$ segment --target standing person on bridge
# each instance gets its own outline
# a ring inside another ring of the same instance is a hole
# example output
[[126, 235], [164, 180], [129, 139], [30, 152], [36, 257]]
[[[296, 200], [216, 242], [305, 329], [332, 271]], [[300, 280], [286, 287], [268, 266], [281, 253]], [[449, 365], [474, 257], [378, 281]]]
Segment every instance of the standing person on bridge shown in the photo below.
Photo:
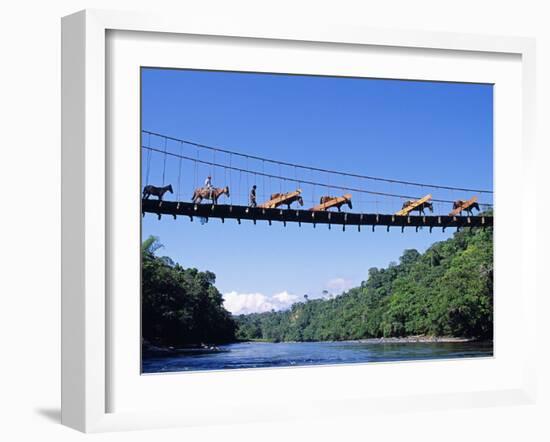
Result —
[[250, 190], [249, 201], [250, 199], [249, 207], [255, 208], [256, 206], [257, 208], [256, 195], [256, 185], [253, 185], [251, 191]]

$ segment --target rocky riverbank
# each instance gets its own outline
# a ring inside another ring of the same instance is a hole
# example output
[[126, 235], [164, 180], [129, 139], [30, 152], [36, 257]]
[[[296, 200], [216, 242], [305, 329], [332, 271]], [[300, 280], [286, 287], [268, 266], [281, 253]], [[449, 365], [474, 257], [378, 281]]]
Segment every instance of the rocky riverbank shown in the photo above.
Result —
[[433, 336], [417, 335], [419, 336], [397, 337], [386, 337], [378, 338], [362, 339], [348, 342], [374, 343], [394, 343], [398, 344], [409, 343], [457, 343], [472, 342], [477, 340], [473, 338], [453, 337], [441, 336]]

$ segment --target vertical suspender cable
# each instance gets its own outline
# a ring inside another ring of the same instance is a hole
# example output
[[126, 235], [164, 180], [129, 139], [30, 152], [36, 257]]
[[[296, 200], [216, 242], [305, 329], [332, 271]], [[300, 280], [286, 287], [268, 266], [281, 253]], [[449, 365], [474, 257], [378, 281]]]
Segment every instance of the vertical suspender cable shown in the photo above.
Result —
[[[424, 198], [424, 195], [427, 195], [423, 192], [427, 191], [424, 189], [424, 186], [420, 186], [420, 190], [421, 194], [420, 193], [420, 198]], [[419, 214], [420, 216], [420, 213]]]
[[230, 195], [229, 199], [230, 201], [231, 206], [232, 204], [232, 199], [231, 195], [233, 194], [232, 175], [232, 155], [230, 152], [229, 157], [229, 177]]
[[215, 179], [216, 163], [216, 152], [214, 149], [213, 154], [213, 162], [211, 175], [212, 179], [212, 181], [213, 183]]
[[182, 162], [183, 148], [183, 144], [184, 143], [180, 142], [180, 149], [179, 168], [178, 174], [177, 191], [176, 199], [179, 203], [180, 200], [181, 188], [181, 182]]
[[[316, 200], [315, 197], [316, 189], [315, 184], [313, 184], [312, 189], [312, 202], [314, 205]], [[310, 181], [314, 183], [313, 170], [310, 170]]]
[[151, 134], [148, 134], [148, 147], [146, 157], [146, 180], [145, 178], [146, 185], [149, 185], [150, 167], [152, 151], [150, 148], [151, 148]]
[[194, 180], [193, 187], [195, 190], [198, 186], [197, 185], [197, 162], [196, 160], [192, 161], [194, 162], [193, 169], [194, 167]]
[[246, 160], [246, 190], [245, 194], [249, 191], [250, 187], [249, 186], [249, 162], [248, 164], [249, 159], [247, 155]]
[[242, 172], [243, 171], [239, 170], [239, 179], [238, 196], [238, 201], [241, 202], [241, 186], [242, 176]]
[[224, 179], [222, 187], [225, 187], [227, 184], [227, 168], [228, 167], [224, 166]]
[[264, 202], [266, 199], [266, 191], [265, 172], [265, 162], [266, 161], [262, 160], [262, 170], [263, 178], [262, 176], [263, 182], [262, 187], [263, 197]]
[[[227, 186], [227, 166], [225, 165], [223, 165], [224, 173], [224, 180], [221, 186], [219, 187], [224, 188]], [[232, 192], [229, 192], [229, 196], [231, 193]]]
[[[225, 188], [227, 185], [227, 166], [224, 166], [224, 182], [222, 187]], [[231, 202], [231, 196], [230, 198], [231, 193], [231, 189], [229, 189], [229, 198]]]
[[165, 137], [164, 153], [163, 166], [162, 182], [162, 186], [166, 185], [165, 184], [165, 174], [166, 170], [167, 152], [167, 138]]
[[198, 185], [198, 163], [200, 159], [199, 153], [199, 149], [197, 147], [196, 152], [196, 156], [197, 160], [194, 163], [194, 187], [196, 188], [200, 187]]

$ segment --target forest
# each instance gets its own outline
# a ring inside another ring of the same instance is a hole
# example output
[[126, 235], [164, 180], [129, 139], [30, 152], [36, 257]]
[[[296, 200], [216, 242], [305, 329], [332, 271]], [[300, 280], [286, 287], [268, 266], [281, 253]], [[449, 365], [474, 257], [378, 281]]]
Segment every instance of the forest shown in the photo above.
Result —
[[466, 229], [455, 233], [451, 239], [435, 243], [423, 253], [411, 249], [405, 250], [397, 263], [393, 262], [386, 268], [370, 268], [361, 285], [336, 296], [326, 296], [321, 299], [309, 299], [293, 304], [289, 310], [234, 316], [224, 309], [222, 296], [215, 286], [215, 274], [184, 268], [167, 257], [160, 257], [155, 253], [161, 246], [157, 238], [151, 237], [142, 244], [142, 337], [148, 342], [158, 345], [182, 346], [192, 344], [260, 340], [273, 342], [292, 341], [324, 341], [419, 335], [464, 337], [479, 339], [491, 339], [493, 332], [493, 233], [491, 228], [483, 229]]
[[392, 263], [385, 269], [372, 268], [368, 270], [368, 278], [359, 286], [331, 299], [314, 299], [294, 304], [289, 310], [236, 316], [237, 338], [241, 340], [294, 341], [312, 341], [345, 340], [385, 337], [401, 337], [415, 335], [461, 337], [483, 339], [491, 339], [493, 332], [493, 238], [492, 229], [474, 229], [457, 232], [451, 239], [433, 244], [423, 255], [413, 249], [405, 250], [398, 263]]
[[215, 275], [211, 272], [201, 272], [193, 268], [186, 269], [174, 262], [168, 257], [159, 257], [156, 253], [162, 246], [157, 237], [149, 237], [142, 245], [142, 337], [145, 342], [159, 346], [181, 346], [208, 343], [225, 343], [235, 341], [236, 324], [228, 311], [224, 309], [222, 296], [215, 286]]

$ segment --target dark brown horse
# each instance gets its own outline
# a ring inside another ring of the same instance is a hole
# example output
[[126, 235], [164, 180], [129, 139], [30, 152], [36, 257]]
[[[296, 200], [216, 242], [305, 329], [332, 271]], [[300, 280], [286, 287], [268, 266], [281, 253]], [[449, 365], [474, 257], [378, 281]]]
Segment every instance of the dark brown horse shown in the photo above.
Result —
[[171, 184], [163, 187], [158, 187], [151, 185], [144, 186], [142, 198], [145, 200], [149, 199], [150, 195], [157, 196], [159, 201], [162, 201], [163, 199], [164, 194], [167, 192], [173, 193], [172, 185]]
[[[351, 198], [346, 198], [346, 196], [344, 196], [345, 199], [332, 206], [337, 208], [339, 213], [341, 211], [341, 207], [345, 204], [347, 204], [350, 210], [352, 209], [352, 203]], [[323, 204], [327, 202], [337, 197], [327, 196], [322, 196], [320, 199], [320, 204]]]
[[[433, 204], [430, 202], [426, 201], [412, 209], [411, 211], [418, 211], [420, 215], [425, 215], [424, 210], [426, 208], [427, 208], [431, 211], [429, 212], [433, 212]], [[410, 206], [416, 202], [416, 200], [408, 200], [403, 203], [402, 209], [404, 209]]]
[[227, 186], [224, 188], [214, 188], [210, 189], [206, 188], [197, 188], [194, 192], [192, 198], [192, 202], [196, 204], [200, 204], [203, 199], [212, 200], [213, 204], [217, 204], [219, 197], [224, 194], [228, 197], [230, 196], [229, 187]]
[[[274, 205], [273, 208], [275, 208], [283, 204], [287, 205], [288, 210], [290, 210], [290, 205], [295, 202], [299, 202], [297, 203], [301, 206], [305, 205], [304, 204], [303, 200], [302, 195], [298, 194], [281, 203]], [[271, 194], [270, 199], [272, 200], [276, 198], [284, 196], [289, 194], [281, 193], [274, 193], [276, 194]]]
[[[479, 213], [480, 209], [479, 205], [476, 201], [468, 207], [464, 209], [467, 213], [467, 214], [471, 216], [473, 215], [472, 211], [475, 207]], [[461, 200], [456, 200], [453, 204], [453, 211], [456, 209], [460, 208], [467, 201]], [[462, 213], [462, 210], [460, 210], [459, 215], [463, 214]]]

